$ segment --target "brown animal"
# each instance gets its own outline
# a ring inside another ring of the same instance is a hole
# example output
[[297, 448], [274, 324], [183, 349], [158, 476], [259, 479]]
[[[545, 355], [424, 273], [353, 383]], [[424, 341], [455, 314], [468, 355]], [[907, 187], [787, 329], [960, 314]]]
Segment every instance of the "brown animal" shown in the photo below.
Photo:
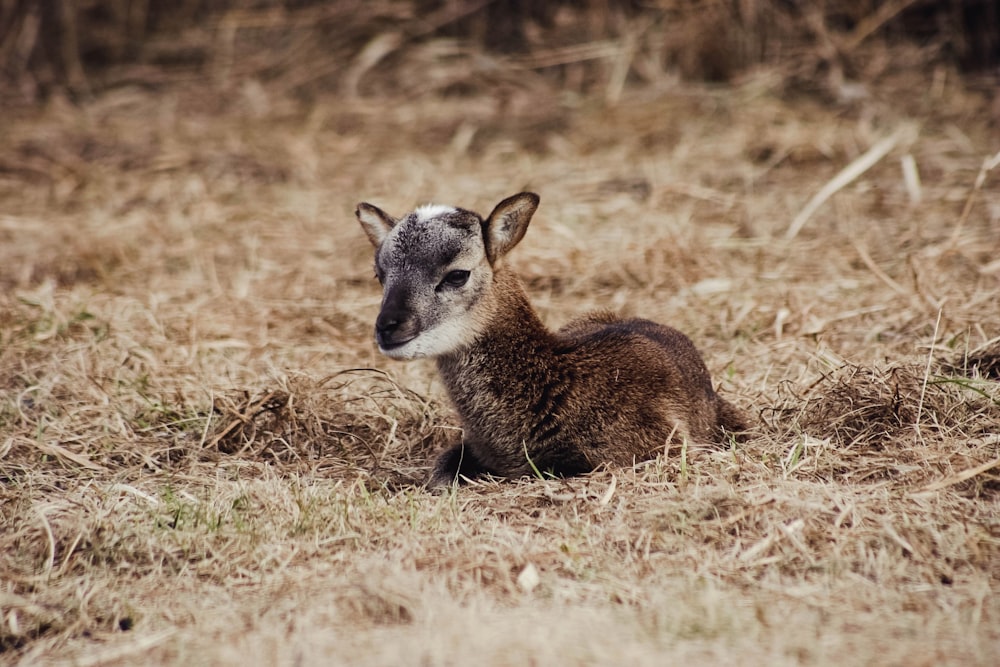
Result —
[[466, 209], [434, 205], [421, 207], [397, 220], [371, 204], [360, 203], [355, 213], [375, 249], [375, 272], [385, 291], [374, 334], [381, 352], [396, 359], [433, 357], [463, 424], [464, 440], [440, 454], [428, 483], [433, 486], [449, 484], [459, 478], [489, 474], [514, 477], [540, 471], [560, 475], [582, 474], [604, 463], [627, 466], [654, 456], [672, 441], [723, 442], [727, 434], [744, 430], [747, 424], [739, 410], [716, 394], [704, 362], [691, 340], [675, 329], [643, 319], [622, 319], [607, 313], [590, 314], [553, 333], [544, 326], [530, 304], [518, 277], [500, 261], [523, 237], [540, 198], [533, 193], [519, 193], [500, 202], [486, 220]]

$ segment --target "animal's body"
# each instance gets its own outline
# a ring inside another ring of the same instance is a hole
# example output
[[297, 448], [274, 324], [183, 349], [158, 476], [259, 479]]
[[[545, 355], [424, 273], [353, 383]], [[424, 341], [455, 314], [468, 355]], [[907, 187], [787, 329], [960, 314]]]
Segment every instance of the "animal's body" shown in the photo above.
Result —
[[672, 441], [722, 442], [728, 433], [743, 431], [747, 425], [740, 411], [715, 393], [708, 370], [693, 343], [680, 331], [645, 319], [622, 319], [607, 313], [595, 313], [572, 322], [556, 332], [549, 331], [535, 313], [517, 276], [503, 264], [502, 257], [520, 241], [537, 206], [538, 196], [523, 192], [501, 202], [486, 220], [468, 210], [439, 206], [422, 207], [398, 220], [369, 204], [359, 204], [357, 215], [376, 250], [376, 272], [384, 287], [382, 308], [376, 322], [376, 339], [383, 353], [396, 358], [433, 357], [463, 426], [463, 440], [440, 455], [429, 480], [432, 485], [447, 484], [458, 478], [481, 475], [522, 476], [535, 470], [563, 475], [585, 473], [602, 464], [628, 465], [653, 457]]

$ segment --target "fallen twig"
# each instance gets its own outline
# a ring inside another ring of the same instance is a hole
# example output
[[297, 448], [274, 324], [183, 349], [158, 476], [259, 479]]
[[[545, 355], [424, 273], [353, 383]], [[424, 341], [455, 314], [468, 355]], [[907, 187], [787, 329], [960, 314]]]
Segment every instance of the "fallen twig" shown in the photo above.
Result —
[[948, 487], [970, 479], [999, 466], [1000, 466], [1000, 457], [999, 457], [975, 467], [965, 470], [942, 480], [930, 484], [910, 494], [911, 495], [918, 495], [941, 490]]
[[874, 144], [871, 148], [844, 168], [817, 193], [797, 215], [784, 235], [786, 239], [793, 239], [812, 216], [830, 197], [855, 180], [887, 155], [900, 141], [903, 137], [911, 132], [911, 127], [907, 126], [899, 129], [891, 135]]

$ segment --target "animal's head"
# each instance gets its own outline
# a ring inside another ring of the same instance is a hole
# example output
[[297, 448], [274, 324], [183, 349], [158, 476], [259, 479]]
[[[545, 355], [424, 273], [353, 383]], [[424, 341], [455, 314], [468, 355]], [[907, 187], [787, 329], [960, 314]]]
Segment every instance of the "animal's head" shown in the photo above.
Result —
[[388, 356], [399, 359], [439, 356], [455, 352], [471, 344], [482, 334], [493, 312], [491, 291], [495, 264], [522, 239], [539, 201], [537, 194], [524, 192], [502, 200], [485, 220], [474, 212], [454, 207], [435, 205], [423, 206], [398, 219], [367, 203], [358, 204], [356, 214], [367, 236], [375, 247], [375, 273], [383, 287], [383, 298], [375, 329], [376, 340], [381, 351]]

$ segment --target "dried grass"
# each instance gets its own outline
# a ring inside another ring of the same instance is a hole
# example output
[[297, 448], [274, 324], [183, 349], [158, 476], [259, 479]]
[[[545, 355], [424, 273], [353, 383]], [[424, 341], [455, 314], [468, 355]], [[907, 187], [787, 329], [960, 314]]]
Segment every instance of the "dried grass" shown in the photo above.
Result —
[[[927, 82], [914, 73], [887, 80], [859, 108], [837, 108], [780, 96], [782, 77], [761, 76], [722, 90], [661, 79], [652, 88], [621, 87], [618, 104], [564, 95], [538, 80], [509, 78], [503, 95], [420, 96], [402, 104], [334, 97], [295, 103], [279, 87], [247, 83], [223, 113], [212, 85], [147, 92], [119, 89], [77, 109], [61, 102], [10, 118], [0, 145], [0, 413], [0, 660], [14, 664], [161, 664], [261, 662], [283, 664], [465, 663], [471, 651], [482, 664], [664, 662], [803, 664], [992, 664], [1000, 648], [1000, 462], [1000, 386], [997, 382], [1000, 208], [994, 172], [983, 166], [1000, 141], [989, 104], [952, 74]], [[608, 307], [673, 323], [697, 340], [723, 393], [761, 418], [753, 437], [726, 450], [691, 446], [638, 465], [565, 480], [482, 481], [450, 494], [429, 494], [418, 485], [433, 452], [458, 434], [430, 363], [390, 364], [372, 349], [369, 333], [379, 298], [368, 245], [350, 214], [357, 199], [376, 201], [395, 213], [432, 199], [483, 209], [521, 187], [541, 192], [543, 207], [514, 259], [545, 319], [557, 325], [589, 308]], [[915, 121], [921, 132], [828, 196], [793, 240], [783, 235], [810, 197], [895, 127]], [[900, 161], [907, 155], [919, 171], [921, 203], [913, 206], [912, 183]]]
[[308, 470], [313, 474], [369, 478], [377, 485], [423, 484], [426, 471], [419, 465], [457, 436], [456, 428], [448, 426], [437, 405], [413, 391], [402, 387], [384, 372], [371, 369], [344, 370], [317, 382], [304, 378], [260, 396], [218, 397], [213, 408], [220, 427], [209, 431], [204, 446], [224, 454], [273, 462], [283, 468]]
[[38, 100], [60, 91], [82, 98], [129, 84], [152, 88], [208, 77], [228, 92], [247, 79], [268, 82], [284, 94], [312, 96], [318, 91], [346, 94], [460, 94], [523, 85], [527, 79], [557, 81], [568, 91], [596, 93], [615, 103], [629, 81], [657, 82], [667, 70], [693, 80], [731, 81], [762, 65], [782, 68], [789, 85], [849, 102], [865, 95], [864, 85], [890, 71], [919, 65], [958, 64], [970, 71], [988, 71], [1000, 58], [996, 35], [1000, 14], [988, 1], [971, 3], [851, 0], [847, 2], [800, 5], [762, 0], [739, 2], [559, 0], [531, 4], [509, 0], [380, 0], [345, 2], [254, 0], [197, 0], [179, 8], [163, 0], [147, 0], [133, 4], [112, 0], [42, 4], [26, 0], [11, 0], [0, 6], [0, 86], [9, 102]]

